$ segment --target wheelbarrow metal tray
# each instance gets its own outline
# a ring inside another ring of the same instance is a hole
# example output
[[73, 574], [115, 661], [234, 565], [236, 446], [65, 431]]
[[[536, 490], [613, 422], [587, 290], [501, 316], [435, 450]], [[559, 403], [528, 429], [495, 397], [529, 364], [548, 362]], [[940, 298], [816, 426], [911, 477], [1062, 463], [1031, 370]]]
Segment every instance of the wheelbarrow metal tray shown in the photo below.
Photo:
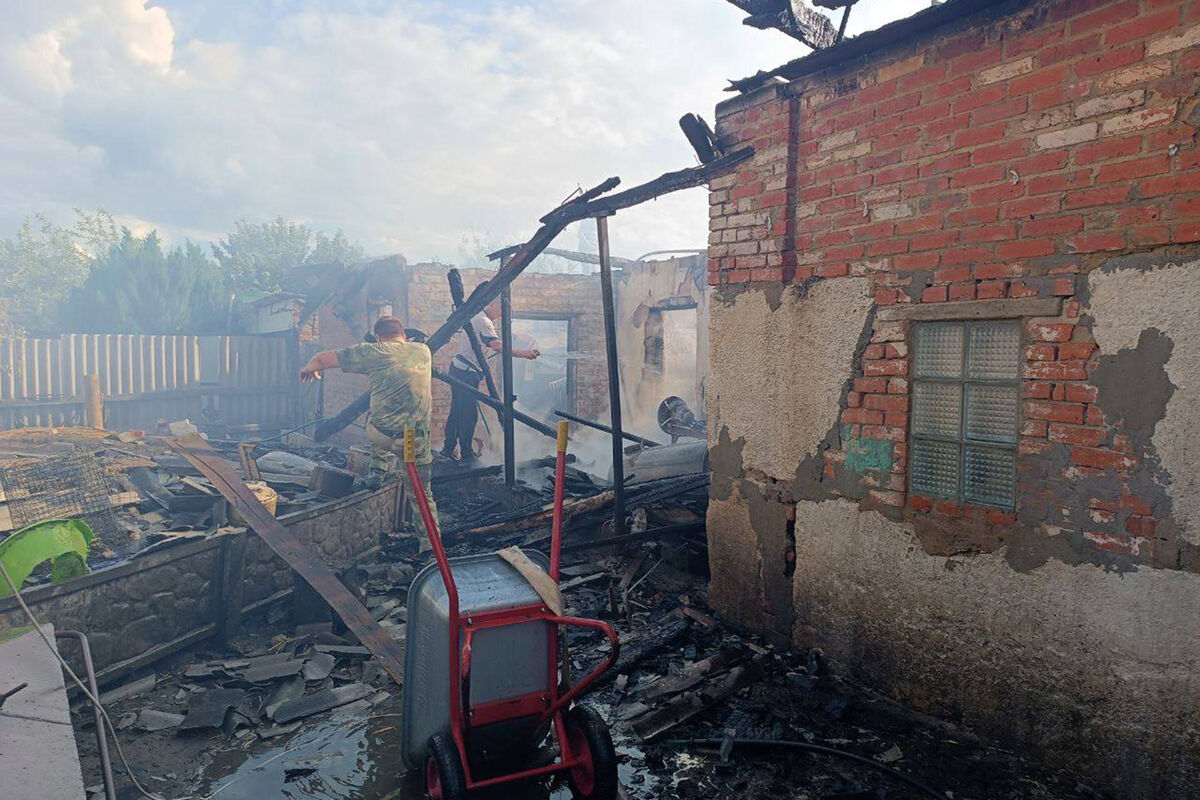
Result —
[[[447, 593], [435, 562], [418, 572], [409, 589], [402, 719], [403, 760], [410, 770], [424, 765], [428, 740], [434, 733], [450, 731], [448, 640], [449, 621]], [[549, 634], [547, 622], [532, 621], [514, 625], [478, 630], [473, 637], [470, 677], [472, 706], [520, 697], [548, 689]], [[541, 598], [520, 573], [497, 555], [493, 553], [449, 559], [458, 592], [460, 616], [466, 618], [473, 614], [541, 604]], [[486, 749], [489, 737], [487, 727], [472, 731], [472, 743]], [[526, 551], [525, 555], [544, 569], [548, 569], [548, 556], [536, 551]], [[504, 738], [506, 726], [496, 724], [495, 737]]]

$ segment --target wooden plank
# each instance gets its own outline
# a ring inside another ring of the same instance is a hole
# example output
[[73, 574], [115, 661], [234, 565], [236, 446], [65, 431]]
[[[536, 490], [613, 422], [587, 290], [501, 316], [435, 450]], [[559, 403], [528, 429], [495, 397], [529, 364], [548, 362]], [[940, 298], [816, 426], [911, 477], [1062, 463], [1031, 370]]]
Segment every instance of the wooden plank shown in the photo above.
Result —
[[250, 527], [316, 591], [320, 594], [358, 639], [378, 660], [380, 664], [398, 684], [403, 684], [404, 660], [402, 648], [313, 552], [299, 542], [289, 530], [267, 510], [241, 481], [233, 465], [197, 436], [166, 440], [167, 444], [193, 464], [242, 515]]

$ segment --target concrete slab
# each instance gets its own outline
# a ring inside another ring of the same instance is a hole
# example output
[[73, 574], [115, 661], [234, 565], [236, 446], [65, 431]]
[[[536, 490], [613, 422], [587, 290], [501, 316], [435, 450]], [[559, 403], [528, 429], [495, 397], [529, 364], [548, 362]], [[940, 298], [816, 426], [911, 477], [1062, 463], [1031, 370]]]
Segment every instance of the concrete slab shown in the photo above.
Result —
[[[58, 662], [32, 626], [0, 631], [0, 692], [7, 691], [26, 681], [28, 686], [8, 699], [0, 710], [0, 786], [0, 797], [13, 799], [35, 797], [72, 799], [86, 797], [64, 683], [64, 677]], [[53, 625], [47, 624], [42, 628], [51, 642], [55, 643]]]

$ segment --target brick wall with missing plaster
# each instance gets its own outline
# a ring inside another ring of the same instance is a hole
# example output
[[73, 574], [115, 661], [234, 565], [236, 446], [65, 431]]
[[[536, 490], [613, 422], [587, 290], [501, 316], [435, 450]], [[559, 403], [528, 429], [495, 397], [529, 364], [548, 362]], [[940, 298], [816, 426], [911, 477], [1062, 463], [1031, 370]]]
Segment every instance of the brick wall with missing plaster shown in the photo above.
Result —
[[[1065, 1], [1009, 5], [869, 59], [729, 101], [718, 111], [718, 132], [723, 141], [754, 144], [754, 161], [710, 185], [709, 283], [725, 293], [764, 281], [800, 285], [852, 276], [868, 277], [878, 309], [906, 305], [1058, 298], [1062, 303], [1052, 317], [1026, 317], [1016, 513], [964, 506], [906, 493], [910, 323], [878, 314], [846, 393], [838, 433], [824, 454], [828, 491], [849, 494], [892, 515], [915, 519], [930, 552], [992, 551], [1030, 527], [1045, 526], [1068, 537], [1086, 561], [1200, 570], [1195, 549], [1174, 540], [1176, 525], [1159, 526], [1170, 512], [1145, 451], [1102, 406], [1092, 374], [1104, 365], [1081, 307], [1087, 274], [1118, 254], [1193, 246], [1200, 241], [1200, 5], [1182, 0]], [[1022, 536], [1012, 557], [1037, 562], [1038, 545]]]
[[[923, 708], [948, 714], [1001, 739], [1027, 746], [1130, 797], [1174, 796], [1200, 766], [1187, 731], [1196, 729], [1196, 671], [1162, 666], [1200, 664], [1193, 608], [1200, 599], [1200, 514], [1186, 515], [1199, 497], [1186, 441], [1196, 426], [1167, 425], [1187, 395], [1194, 319], [1186, 304], [1200, 295], [1189, 276], [1200, 261], [1200, 4], [1183, 0], [1047, 0], [1006, 3], [820, 73], [735, 98], [718, 107], [718, 134], [726, 144], [753, 143], [757, 155], [737, 172], [710, 183], [709, 284], [714, 287], [710, 429], [714, 475], [709, 525], [713, 601], [729, 619], [805, 646], [820, 644], [858, 675]], [[1016, 507], [1008, 511], [952, 503], [907, 493], [913, 318], [1020, 318], [1023, 336]], [[849, 334], [859, 343], [834, 376], [842, 390], [826, 416], [824, 401], [800, 400], [822, 431], [793, 432], [795, 399], [837, 361], [822, 355]], [[799, 324], [763, 318], [808, 315], [831, 343], [785, 339]], [[763, 359], [732, 333], [741, 325], [756, 328], [777, 355]], [[860, 286], [871, 307], [863, 314], [825, 286]], [[758, 433], [799, 440], [776, 446]]]

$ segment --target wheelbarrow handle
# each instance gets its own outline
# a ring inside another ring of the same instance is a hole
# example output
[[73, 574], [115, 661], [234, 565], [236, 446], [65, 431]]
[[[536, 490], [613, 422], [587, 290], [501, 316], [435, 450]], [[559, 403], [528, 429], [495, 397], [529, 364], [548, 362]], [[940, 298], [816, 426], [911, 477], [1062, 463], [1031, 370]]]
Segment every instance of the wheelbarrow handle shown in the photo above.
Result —
[[584, 692], [613, 665], [618, 657], [620, 648], [618, 635], [614, 628], [606, 622], [578, 617], [552, 616], [544, 619], [550, 624], [588, 628], [604, 633], [610, 644], [610, 651], [606, 660], [592, 670], [560, 697], [542, 713], [541, 720], [545, 720], [567, 707], [573, 700]]

